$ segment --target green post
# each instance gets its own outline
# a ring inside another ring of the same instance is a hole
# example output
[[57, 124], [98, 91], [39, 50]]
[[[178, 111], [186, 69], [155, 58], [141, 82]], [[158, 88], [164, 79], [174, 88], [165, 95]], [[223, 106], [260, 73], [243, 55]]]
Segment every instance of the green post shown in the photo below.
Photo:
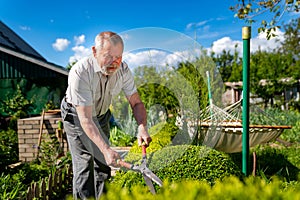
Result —
[[211, 118], [213, 115], [213, 106], [212, 97], [210, 83], [210, 78], [209, 71], [206, 71], [207, 79], [208, 90], [209, 100], [210, 110]]
[[243, 101], [242, 124], [243, 128], [242, 137], [242, 171], [244, 175], [248, 176], [249, 150], [249, 76], [250, 54], [250, 45], [251, 31], [251, 27], [247, 26], [243, 27], [242, 31], [243, 47]]

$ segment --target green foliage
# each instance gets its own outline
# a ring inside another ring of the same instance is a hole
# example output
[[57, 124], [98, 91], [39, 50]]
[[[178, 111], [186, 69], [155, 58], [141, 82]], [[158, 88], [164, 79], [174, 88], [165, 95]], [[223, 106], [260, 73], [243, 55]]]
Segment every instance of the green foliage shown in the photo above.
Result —
[[225, 48], [220, 55], [216, 55], [213, 51], [211, 54], [211, 56], [213, 60], [216, 64], [217, 68], [218, 68], [222, 78], [223, 82], [236, 82], [241, 81], [242, 73], [242, 62], [240, 57], [238, 56], [237, 45], [235, 45], [235, 49], [233, 53], [233, 54], [229, 51], [231, 50], [226, 51]]
[[33, 100], [28, 100], [22, 92], [19, 85], [17, 85], [17, 87], [16, 91], [12, 96], [8, 96], [6, 100], [2, 102], [3, 104], [1, 108], [2, 110], [10, 116], [16, 117], [17, 118], [21, 118], [26, 117], [28, 113], [33, 107]]
[[39, 148], [39, 156], [38, 160], [41, 166], [42, 166], [46, 168], [50, 168], [50, 169], [56, 165], [56, 162], [60, 155], [62, 154], [63, 150], [61, 147], [59, 142], [58, 139], [54, 133], [50, 134], [51, 133], [47, 134], [44, 134], [44, 137]]
[[300, 195], [299, 188], [300, 184], [294, 183], [294, 185], [285, 187], [279, 179], [275, 179], [270, 182], [267, 182], [259, 178], [249, 177], [241, 181], [239, 178], [230, 176], [218, 181], [212, 186], [207, 181], [193, 180], [186, 180], [178, 182], [164, 182], [164, 186], [160, 189], [156, 195], [151, 194], [146, 186], [137, 185], [132, 187], [131, 189], [112, 184], [107, 185], [108, 188], [107, 193], [102, 196], [100, 200], [123, 200], [138, 199], [153, 200], [151, 199], [160, 200], [183, 199], [187, 200], [202, 199], [245, 199], [252, 200], [263, 199], [261, 200], [270, 199], [299, 199]]
[[300, 18], [299, 18], [291, 20], [288, 24], [285, 24], [284, 27], [284, 35], [285, 39], [282, 43], [282, 46], [279, 51], [284, 54], [292, 54], [297, 63], [295, 66], [297, 66], [298, 70], [294, 68], [294, 78], [299, 79], [300, 77], [299, 67], [300, 67], [299, 59], [300, 53], [300, 45], [299, 47], [300, 39], [299, 35], [300, 23]]
[[28, 100], [23, 93], [19, 85], [17, 85], [17, 87], [16, 92], [12, 95], [8, 95], [6, 99], [7, 100], [1, 101], [1, 105], [0, 110], [8, 115], [12, 117], [10, 121], [10, 123], [9, 127], [15, 130], [17, 129], [17, 121], [19, 118], [23, 118], [29, 115], [27, 114], [34, 108], [33, 104], [33, 100]]
[[[288, 151], [283, 149], [277, 148], [272, 148], [268, 146], [264, 146], [266, 147], [257, 147], [256, 151], [257, 159], [257, 172], [259, 173], [263, 173], [264, 175], [265, 176], [269, 178], [273, 176], [276, 176], [281, 178], [285, 181], [295, 181], [295, 180], [299, 181], [298, 178], [298, 175], [300, 179], [300, 168], [299, 168], [293, 164], [288, 160], [288, 154], [290, 154], [290, 150]], [[293, 151], [299, 152], [299, 150], [297, 151], [294, 147]], [[293, 160], [296, 157], [293, 156], [294, 158], [290, 160]]]
[[294, 126], [300, 119], [300, 115], [298, 112], [286, 110], [282, 110], [278, 108], [268, 108], [264, 110], [262, 110], [254, 106], [250, 113], [250, 120], [251, 124], [255, 124], [272, 125], [287, 125]]
[[20, 193], [25, 189], [25, 185], [22, 182], [25, 178], [24, 172], [23, 171], [19, 171], [19, 173], [13, 175], [7, 174], [9, 175], [5, 175], [4, 173], [1, 174], [0, 179], [0, 199], [12, 199], [19, 199]]
[[124, 132], [116, 126], [114, 126], [110, 131], [110, 141], [112, 146], [132, 146], [132, 145], [136, 138]]
[[278, 108], [268, 108], [263, 111], [258, 109], [254, 110], [250, 112], [250, 124], [272, 125], [288, 125], [293, 127], [290, 129], [285, 129], [282, 133], [280, 137], [281, 138], [289, 142], [300, 142], [300, 134], [299, 136], [300, 128], [300, 114], [298, 111], [288, 110], [282, 110]]
[[[155, 172], [162, 180], [174, 181], [177, 182], [185, 180], [205, 180], [213, 185], [216, 181], [225, 177], [233, 175], [238, 177], [242, 177], [241, 171], [238, 168], [227, 155], [204, 146], [197, 146], [179, 145], [177, 146], [170, 146], [163, 148], [160, 150], [148, 155], [148, 160], [149, 168]], [[137, 184], [141, 185], [145, 184], [140, 174], [133, 172], [128, 172], [124, 174], [124, 172], [118, 172], [112, 182], [122, 187], [131, 187]]]
[[[293, 182], [295, 181], [299, 183], [300, 177], [300, 165], [299, 154], [300, 152], [299, 147], [299, 143], [289, 147], [273, 147], [267, 144], [263, 145], [259, 145], [251, 149], [251, 153], [249, 166], [253, 164], [253, 151], [256, 155], [256, 169], [255, 174], [261, 178], [267, 181], [271, 180], [275, 177], [279, 178], [288, 185], [289, 182]], [[233, 161], [242, 169], [242, 152], [238, 152], [240, 153], [235, 153], [229, 154]], [[254, 168], [250, 168], [251, 172]]]
[[33, 162], [25, 163], [23, 164], [19, 170], [20, 173], [22, 171], [24, 174], [24, 178], [23, 180], [19, 180], [25, 185], [28, 186], [31, 182], [35, 182], [41, 179], [42, 178], [46, 177], [51, 173], [51, 169], [48, 167], [44, 165], [41, 165], [35, 161], [31, 161]]
[[[255, 23], [260, 20], [260, 24], [259, 29], [258, 27], [258, 32], [267, 32], [266, 38], [269, 39], [276, 36], [274, 32], [276, 28], [280, 28], [279, 23], [282, 18], [283, 14], [287, 13], [291, 13], [295, 12], [296, 13], [300, 11], [300, 5], [298, 0], [267, 0], [263, 1], [257, 0], [238, 0], [235, 5], [229, 7], [235, 13], [235, 17], [241, 19], [250, 24]], [[261, 16], [264, 16], [260, 19]]]
[[169, 86], [171, 83], [170, 81], [171, 75], [174, 75], [174, 72], [170, 74], [170, 72], [166, 70], [167, 67], [161, 69], [154, 66], [144, 66], [135, 68], [134, 72], [136, 85], [138, 86], [138, 92], [147, 110], [149, 110], [151, 106], [157, 105], [161, 105], [165, 110], [168, 116], [175, 113], [179, 105], [177, 93]]
[[190, 62], [180, 63], [178, 68], [177, 70], [185, 79], [191, 86], [193, 90], [193, 94], [197, 97], [197, 101], [194, 103], [197, 103], [197, 107], [199, 108], [203, 108], [207, 106], [207, 99], [208, 93], [207, 82], [205, 82], [207, 77], [206, 77], [202, 75], [205, 75], [205, 71], [201, 73], [200, 69], [202, 65], [200, 65], [200, 63], [196, 61], [197, 62]]
[[[281, 152], [291, 164], [295, 166], [300, 170], [300, 161], [299, 157], [300, 153], [299, 143], [297, 144], [296, 144], [287, 148], [283, 148], [282, 147]], [[299, 178], [300, 180], [300, 177], [298, 177]]]
[[57, 109], [59, 109], [59, 106], [54, 104], [55, 103], [51, 100], [49, 101], [45, 104], [45, 111]]
[[300, 121], [297, 121], [295, 125], [292, 126], [292, 129], [288, 130], [286, 130], [281, 134], [280, 138], [281, 138], [287, 141], [292, 142], [298, 142], [299, 144], [300, 140]]
[[[35, 160], [29, 163], [24, 163], [20, 166], [15, 169], [9, 171], [10, 174], [6, 174], [2, 173], [0, 177], [0, 185], [1, 183], [0, 192], [0, 199], [25, 199], [26, 192], [28, 188], [32, 182], [39, 182], [43, 178], [49, 177], [49, 174], [53, 173], [59, 169], [66, 170], [66, 166], [71, 166], [71, 158], [69, 153], [65, 156], [60, 158], [60, 162], [55, 162], [55, 165], [42, 165]], [[61, 185], [66, 191], [70, 186], [68, 185]]]
[[5, 169], [8, 165], [15, 163], [18, 161], [18, 136], [16, 131], [11, 129], [9, 129], [5, 131], [0, 131], [0, 158], [1, 156], [0, 163], [0, 172]]
[[[127, 106], [126, 114], [127, 115], [123, 114], [123, 118], [120, 119], [111, 123], [110, 124], [111, 128], [110, 133], [110, 141], [113, 146], [132, 146], [134, 141], [136, 140], [137, 130], [137, 124], [132, 113], [132, 110], [128, 104]], [[158, 106], [153, 106], [148, 109], [147, 114], [147, 127], [150, 128], [159, 123], [166, 120], [165, 119], [164, 114], [162, 116], [158, 116], [162, 109], [161, 107], [157, 105]], [[115, 107], [112, 107], [113, 112], [116, 110]]]
[[149, 167], [154, 168], [163, 168], [156, 173], [162, 177], [167, 178], [172, 181], [181, 181], [182, 179], [205, 180], [213, 184], [217, 179], [221, 179], [227, 176], [232, 175], [241, 176], [241, 172], [237, 167], [226, 154], [217, 151], [204, 146], [188, 146], [182, 145], [178, 146], [173, 146], [165, 148], [158, 152], [154, 154], [150, 161]]
[[179, 103], [177, 98], [173, 92], [163, 85], [156, 83], [150, 83], [143, 85], [138, 88], [138, 91], [142, 100], [144, 103], [146, 108], [148, 109], [152, 106], [156, 104], [158, 104], [162, 106], [166, 109], [167, 114], [176, 114], [176, 112], [179, 106]]
[[[294, 70], [289, 70], [291, 66], [295, 64], [293, 58], [291, 54], [286, 55], [279, 52], [273, 52], [257, 51], [251, 55], [250, 68], [250, 74], [251, 92], [258, 95], [259, 97], [263, 98], [266, 103], [272, 98], [273, 98], [275, 94], [280, 94], [285, 89], [290, 87], [294, 83], [293, 81], [289, 82], [282, 82], [282, 78], [293, 77]], [[265, 83], [261, 82], [264, 78]]]
[[[151, 153], [161, 149], [166, 146], [171, 144], [174, 137], [177, 133], [178, 129], [173, 123], [171, 123], [162, 122], [154, 126], [149, 129], [149, 134], [151, 135], [152, 141], [147, 149], [147, 152]], [[130, 153], [127, 158], [128, 159], [130, 160], [130, 157], [135, 155], [136, 154], [140, 155], [141, 151], [141, 149], [138, 145], [137, 142], [135, 142], [130, 150]]]

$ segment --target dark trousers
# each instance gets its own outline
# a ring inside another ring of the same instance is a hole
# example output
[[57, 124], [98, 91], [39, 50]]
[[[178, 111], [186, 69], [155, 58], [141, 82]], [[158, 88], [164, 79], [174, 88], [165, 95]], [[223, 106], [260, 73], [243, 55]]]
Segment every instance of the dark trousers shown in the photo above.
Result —
[[[105, 180], [111, 176], [111, 171], [110, 167], [106, 163], [104, 157], [102, 153], [92, 140], [90, 140], [83, 130], [79, 122], [78, 116], [75, 107], [65, 101], [65, 97], [61, 104], [61, 110], [64, 129], [66, 133], [69, 147], [72, 158], [73, 180], [73, 193], [74, 199], [99, 199], [104, 189], [104, 184]], [[101, 135], [106, 140], [107, 144], [109, 140], [109, 122], [111, 115], [110, 111], [99, 117], [92, 117], [99, 130]]]

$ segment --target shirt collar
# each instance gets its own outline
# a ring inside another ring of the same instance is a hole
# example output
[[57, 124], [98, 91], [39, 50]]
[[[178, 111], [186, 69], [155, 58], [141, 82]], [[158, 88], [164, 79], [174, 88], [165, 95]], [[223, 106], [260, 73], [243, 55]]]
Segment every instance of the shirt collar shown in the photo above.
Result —
[[97, 61], [95, 57], [92, 55], [91, 56], [91, 62], [93, 63], [91, 63], [94, 69], [94, 70], [96, 73], [101, 72], [101, 70], [100, 66], [99, 66]]

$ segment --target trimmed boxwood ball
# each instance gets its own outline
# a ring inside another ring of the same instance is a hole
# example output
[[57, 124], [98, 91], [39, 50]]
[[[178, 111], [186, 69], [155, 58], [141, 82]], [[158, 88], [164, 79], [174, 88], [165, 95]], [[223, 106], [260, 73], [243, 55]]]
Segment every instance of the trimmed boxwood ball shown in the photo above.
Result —
[[[205, 180], [212, 184], [217, 180], [223, 179], [224, 177], [233, 176], [242, 177], [242, 173], [235, 163], [230, 158], [228, 155], [204, 146], [184, 145], [177, 145], [175, 146], [168, 146], [152, 153], [147, 154], [148, 156], [148, 166], [156, 175], [164, 181], [176, 182], [184, 180]], [[131, 188], [133, 186], [138, 184], [145, 185], [145, 183], [140, 173], [129, 171], [118, 171], [112, 179], [112, 183], [114, 183], [118, 186]], [[132, 161], [138, 163], [136, 156]]]

